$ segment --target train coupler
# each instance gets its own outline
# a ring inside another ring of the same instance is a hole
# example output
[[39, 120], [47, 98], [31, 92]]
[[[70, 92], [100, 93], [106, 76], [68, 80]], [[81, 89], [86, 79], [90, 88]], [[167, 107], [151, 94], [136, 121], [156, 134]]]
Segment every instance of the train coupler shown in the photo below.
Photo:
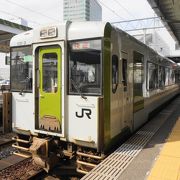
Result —
[[58, 161], [58, 157], [57, 157], [56, 153], [54, 153], [50, 151], [51, 143], [51, 139], [49, 138], [40, 138], [34, 137], [33, 140], [33, 142], [30, 148], [30, 152], [32, 153], [32, 156], [35, 163], [36, 164], [40, 166], [47, 172], [51, 169], [56, 165]]

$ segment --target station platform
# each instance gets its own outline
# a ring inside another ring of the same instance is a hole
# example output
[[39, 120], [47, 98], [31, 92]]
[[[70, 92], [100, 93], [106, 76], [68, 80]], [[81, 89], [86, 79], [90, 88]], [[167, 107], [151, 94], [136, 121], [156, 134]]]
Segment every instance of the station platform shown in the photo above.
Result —
[[180, 180], [180, 107], [180, 95], [172, 101], [161, 111], [144, 126], [140, 129], [129, 139], [123, 144], [115, 151], [106, 158], [103, 162], [98, 165], [91, 171], [82, 178], [82, 180], [147, 180]]

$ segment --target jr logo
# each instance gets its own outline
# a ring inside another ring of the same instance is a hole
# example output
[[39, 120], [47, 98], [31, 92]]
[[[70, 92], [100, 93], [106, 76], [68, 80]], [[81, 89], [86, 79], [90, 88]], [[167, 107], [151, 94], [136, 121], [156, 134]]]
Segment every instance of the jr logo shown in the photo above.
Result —
[[80, 116], [77, 111], [76, 113], [76, 117], [81, 118], [85, 117], [84, 116], [85, 113], [86, 115], [90, 120], [91, 118], [91, 116], [90, 116], [92, 113], [91, 109], [87, 109], [83, 108], [82, 109]]

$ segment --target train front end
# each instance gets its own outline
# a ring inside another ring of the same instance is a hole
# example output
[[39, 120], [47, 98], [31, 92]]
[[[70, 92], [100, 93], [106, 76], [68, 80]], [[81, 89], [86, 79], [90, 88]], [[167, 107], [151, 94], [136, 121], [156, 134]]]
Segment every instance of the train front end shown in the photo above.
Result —
[[[29, 134], [29, 140], [28, 147], [26, 146], [26, 150], [31, 152], [35, 162], [43, 167], [48, 171], [61, 159], [77, 159], [78, 172], [86, 173], [82, 168], [84, 165], [90, 169], [100, 162], [103, 158], [102, 154], [106, 137], [108, 133], [104, 128], [109, 128], [108, 123], [104, 123], [104, 106], [106, 106], [108, 99], [104, 100], [104, 94], [108, 91], [103, 92], [103, 77], [105, 73], [103, 69], [103, 54], [104, 40], [103, 39], [106, 23], [92, 23], [92, 32], [90, 33], [86, 26], [83, 30], [83, 23], [73, 23], [67, 22], [63, 24], [47, 26], [38, 28], [20, 35], [15, 36], [12, 41], [11, 56], [11, 89], [13, 96], [13, 123], [14, 129], [20, 134]], [[22, 150], [24, 149], [22, 141], [16, 147]], [[107, 48], [105, 51], [110, 51]], [[106, 114], [109, 108], [107, 108]]]

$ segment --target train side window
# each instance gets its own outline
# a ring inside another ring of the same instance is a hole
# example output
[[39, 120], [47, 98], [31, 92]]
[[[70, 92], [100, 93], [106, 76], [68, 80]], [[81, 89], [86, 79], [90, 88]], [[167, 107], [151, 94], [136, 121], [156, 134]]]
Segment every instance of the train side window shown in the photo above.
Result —
[[165, 70], [165, 86], [168, 86], [169, 84], [169, 68], [166, 67]]
[[175, 83], [179, 83], [180, 81], [180, 70], [176, 70], [175, 73]]
[[136, 96], [143, 96], [143, 90], [144, 74], [144, 56], [141, 54], [135, 51], [134, 52], [134, 89]]
[[133, 94], [134, 98], [133, 107], [133, 111], [134, 113], [144, 108], [144, 104], [143, 91], [144, 75], [144, 55], [138, 52], [134, 51], [133, 54], [133, 68], [134, 72], [133, 77], [134, 75], [133, 79], [134, 83], [133, 84]]
[[158, 65], [154, 64], [155, 63], [148, 62], [148, 78], [149, 88], [147, 89], [152, 90], [158, 88]]
[[118, 56], [117, 55], [113, 55], [112, 58], [112, 92], [115, 93], [117, 89], [118, 85], [118, 80], [119, 82], [118, 76], [119, 78], [118, 64]]
[[165, 68], [163, 66], [159, 66], [159, 75], [158, 73], [159, 77], [158, 79], [159, 81], [159, 87], [162, 88], [165, 86]]
[[170, 69], [169, 74], [169, 85], [171, 85], [175, 83], [175, 77], [174, 70], [172, 69]]
[[123, 77], [122, 81], [124, 86], [127, 86], [127, 60], [126, 59], [122, 59], [122, 77]]

